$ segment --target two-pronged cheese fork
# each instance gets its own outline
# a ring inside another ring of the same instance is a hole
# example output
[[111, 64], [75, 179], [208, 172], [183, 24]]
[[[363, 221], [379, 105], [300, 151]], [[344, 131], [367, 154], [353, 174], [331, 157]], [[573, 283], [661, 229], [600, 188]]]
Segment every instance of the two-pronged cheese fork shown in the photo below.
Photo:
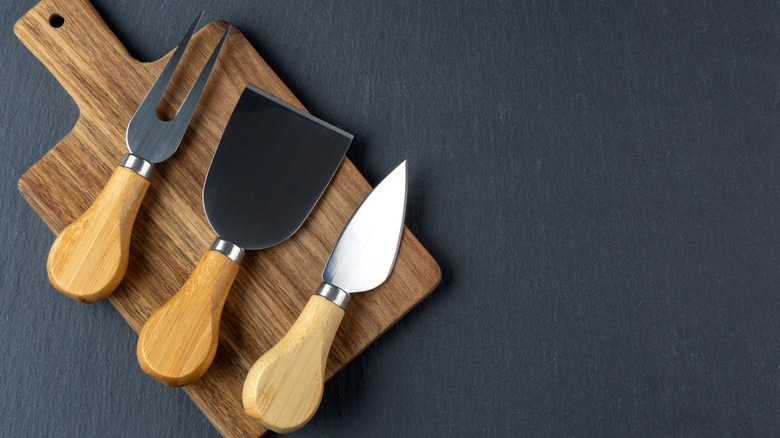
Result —
[[126, 154], [103, 189], [88, 210], [61, 232], [51, 247], [47, 262], [47, 270], [50, 282], [58, 290], [70, 297], [83, 302], [93, 303], [109, 295], [120, 283], [127, 269], [130, 239], [135, 218], [147, 190], [154, 165], [167, 159], [176, 151], [189, 125], [194, 112], [230, 30], [229, 26], [173, 119], [165, 121], [157, 116], [156, 110], [184, 52], [202, 17], [202, 12], [192, 25], [131, 119], [127, 127], [126, 140], [130, 153]]

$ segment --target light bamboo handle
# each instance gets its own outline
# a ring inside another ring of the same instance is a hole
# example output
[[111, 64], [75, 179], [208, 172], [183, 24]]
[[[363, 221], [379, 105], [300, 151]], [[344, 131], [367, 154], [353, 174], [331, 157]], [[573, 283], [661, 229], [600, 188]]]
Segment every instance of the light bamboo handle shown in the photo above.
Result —
[[51, 247], [47, 262], [47, 270], [50, 283], [58, 290], [76, 300], [88, 303], [93, 303], [109, 295], [120, 283], [127, 269], [131, 233], [136, 216], [150, 182], [135, 172], [123, 167], [118, 167], [89, 209], [60, 233]]
[[149, 318], [141, 330], [137, 346], [137, 357], [140, 365], [144, 372], [163, 383], [172, 386], [183, 386], [194, 382], [202, 376], [212, 363], [217, 349], [220, 320], [224, 303], [240, 265], [221, 253], [210, 250], [203, 255], [197, 266], [179, 292]]
[[315, 295], [310, 298], [301, 314], [287, 334], [270, 350], [263, 355], [251, 368], [246, 378], [243, 389], [243, 404], [245, 412], [263, 426], [279, 433], [288, 433], [299, 429], [309, 421], [316, 411], [322, 398], [325, 367], [331, 345], [345, 311], [325, 298]]

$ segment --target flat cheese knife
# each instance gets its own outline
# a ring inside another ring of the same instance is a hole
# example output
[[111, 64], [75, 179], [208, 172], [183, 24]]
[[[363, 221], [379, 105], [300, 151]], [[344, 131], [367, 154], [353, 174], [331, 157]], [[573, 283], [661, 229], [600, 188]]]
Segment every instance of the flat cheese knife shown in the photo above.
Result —
[[165, 121], [157, 117], [156, 110], [184, 52], [202, 17], [202, 12], [194, 22], [129, 122], [126, 134], [126, 142], [129, 150], [89, 209], [60, 233], [51, 247], [47, 262], [47, 271], [50, 282], [57, 290], [78, 301], [92, 303], [104, 298], [114, 291], [124, 277], [128, 264], [130, 239], [135, 219], [148, 187], [154, 164], [167, 160], [176, 151], [182, 140], [230, 30], [229, 26], [173, 119]]
[[221, 139], [210, 166], [203, 189], [203, 202], [207, 219], [218, 236], [179, 292], [148, 319], [141, 331], [137, 346], [137, 358], [144, 372], [167, 385], [182, 386], [194, 382], [206, 372], [216, 353], [222, 308], [245, 251], [269, 248], [291, 237], [299, 228], [317, 203], [339, 166], [353, 138], [350, 134], [285, 103], [251, 86], [247, 86], [240, 97]]
[[347, 224], [332, 251], [323, 272], [323, 281], [318, 290], [310, 299], [297, 320], [284, 337], [252, 366], [245, 380], [243, 391], [243, 404], [245, 412], [265, 427], [279, 433], [288, 433], [299, 429], [309, 421], [316, 411], [322, 398], [325, 367], [332, 342], [342, 319], [351, 294], [375, 289], [388, 278], [393, 269], [401, 240], [406, 199], [406, 162], [404, 161], [370, 193]]

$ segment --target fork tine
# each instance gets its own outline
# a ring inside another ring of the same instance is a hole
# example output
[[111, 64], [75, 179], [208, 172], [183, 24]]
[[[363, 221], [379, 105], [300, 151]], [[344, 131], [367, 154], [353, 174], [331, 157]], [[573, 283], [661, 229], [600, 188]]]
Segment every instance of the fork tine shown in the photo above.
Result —
[[142, 102], [129, 122], [126, 134], [126, 139], [130, 152], [143, 158], [152, 164], [160, 162], [168, 158], [175, 152], [183, 138], [196, 107], [227, 38], [232, 26], [228, 25], [227, 29], [202, 70], [173, 119], [169, 120], [162, 120], [157, 115], [157, 107], [190, 39], [198, 25], [203, 12], [191, 27], [165, 67], [163, 71]]
[[139, 111], [143, 106], [143, 111], [151, 110], [147, 107], [152, 106], [151, 111], [155, 112], [170, 81], [177, 67], [190, 40], [198, 26], [205, 12], [201, 11], [187, 32], [148, 93], [139, 107]]
[[175, 116], [173, 120], [184, 125], [186, 127], [189, 123], [199, 100], [204, 90], [213, 69], [228, 36], [233, 26], [229, 24], [221, 39], [215, 48], [206, 64], [199, 75], [197, 79]]

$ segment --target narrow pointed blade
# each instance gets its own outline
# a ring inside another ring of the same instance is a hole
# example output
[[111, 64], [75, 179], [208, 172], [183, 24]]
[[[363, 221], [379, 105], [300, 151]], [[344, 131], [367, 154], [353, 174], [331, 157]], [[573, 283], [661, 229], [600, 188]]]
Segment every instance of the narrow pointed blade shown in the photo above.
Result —
[[323, 280], [349, 293], [363, 292], [376, 288], [388, 278], [393, 269], [400, 244], [404, 222], [407, 188], [406, 161], [404, 161], [373, 190], [363, 202], [346, 226], [333, 249], [323, 272]]

